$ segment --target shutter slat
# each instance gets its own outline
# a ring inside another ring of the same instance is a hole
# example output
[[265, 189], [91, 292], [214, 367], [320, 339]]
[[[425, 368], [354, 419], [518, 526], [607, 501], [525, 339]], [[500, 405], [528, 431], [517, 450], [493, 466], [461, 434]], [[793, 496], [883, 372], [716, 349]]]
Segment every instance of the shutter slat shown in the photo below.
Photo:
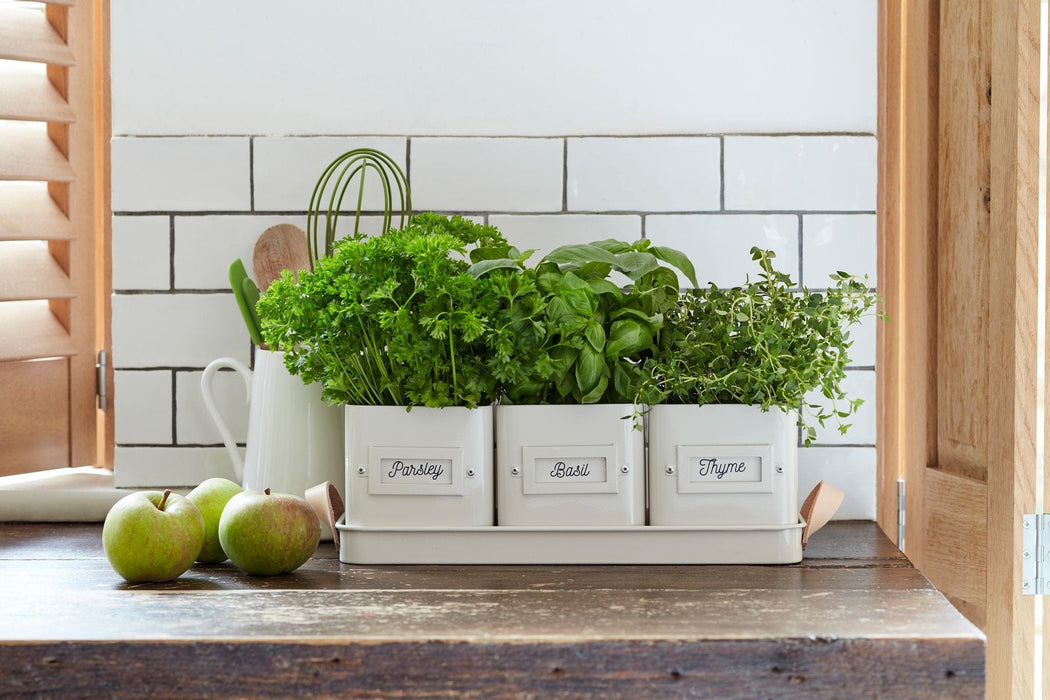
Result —
[[62, 325], [52, 313], [46, 302], [8, 302], [0, 303], [0, 362], [76, 355], [76, 349], [69, 335]]
[[10, 242], [0, 243], [0, 302], [24, 300], [71, 298], [75, 296], [75, 290], [69, 278], [49, 252], [46, 243], [35, 242]]
[[70, 66], [75, 63], [72, 51], [50, 24], [43, 12], [33, 9], [0, 5], [0, 58]]
[[24, 180], [62, 182], [69, 182], [75, 180], [75, 174], [65, 157], [48, 136], [45, 125], [32, 122], [0, 122], [0, 153], [3, 157], [0, 161], [0, 180]]
[[41, 183], [0, 182], [0, 241], [33, 240], [70, 240], [76, 236], [70, 221], [50, 196], [45, 185]]
[[68, 123], [74, 121], [73, 111], [39, 66], [29, 63], [13, 61], [0, 61], [0, 119], [9, 120], [24, 120]]

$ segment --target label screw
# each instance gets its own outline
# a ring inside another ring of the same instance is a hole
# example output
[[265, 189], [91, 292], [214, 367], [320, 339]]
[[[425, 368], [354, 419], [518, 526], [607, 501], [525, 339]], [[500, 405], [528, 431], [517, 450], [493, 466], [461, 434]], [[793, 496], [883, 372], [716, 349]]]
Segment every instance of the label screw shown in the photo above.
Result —
[[357, 473], [362, 476], [366, 475], [367, 471], [367, 467], [365, 466], [358, 466], [357, 469]]
[[511, 474], [514, 476], [519, 476], [521, 472], [521, 468], [517, 466], [511, 468]]
[[475, 469], [473, 468], [467, 468], [465, 473], [467, 477], [474, 477], [476, 473]]
[[664, 469], [666, 474], [671, 475], [675, 473], [675, 466], [671, 465], [666, 465]]
[[626, 474], [630, 472], [630, 468], [629, 465], [624, 464], [626, 465], [621, 465], [620, 469], [621, 473], [622, 473]]
[[776, 465], [776, 471], [779, 475], [780, 474], [784, 473], [784, 467], [780, 465]]

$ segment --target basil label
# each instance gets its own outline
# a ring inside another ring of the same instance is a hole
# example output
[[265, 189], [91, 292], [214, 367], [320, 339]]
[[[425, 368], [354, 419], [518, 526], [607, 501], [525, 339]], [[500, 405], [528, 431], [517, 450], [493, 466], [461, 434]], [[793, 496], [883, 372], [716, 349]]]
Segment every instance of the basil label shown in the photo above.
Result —
[[534, 474], [536, 483], [604, 483], [607, 478], [607, 461], [605, 457], [574, 457], [570, 458], [554, 457], [536, 458], [534, 462]]
[[449, 459], [401, 458], [381, 458], [380, 463], [380, 475], [382, 483], [393, 484], [439, 484], [448, 485], [452, 483], [452, 470], [453, 460]]
[[762, 459], [759, 455], [736, 456], [716, 456], [700, 454], [689, 457], [688, 461], [689, 473], [689, 481], [694, 483], [711, 482], [760, 482], [762, 477]]

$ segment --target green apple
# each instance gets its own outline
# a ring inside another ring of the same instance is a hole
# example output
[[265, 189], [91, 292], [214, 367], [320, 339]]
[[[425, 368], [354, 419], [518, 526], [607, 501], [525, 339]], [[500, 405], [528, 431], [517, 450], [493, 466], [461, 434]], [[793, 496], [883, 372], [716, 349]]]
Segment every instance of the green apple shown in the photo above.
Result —
[[233, 563], [247, 573], [257, 575], [274, 575], [295, 570], [307, 561], [316, 549], [320, 538], [320, 522], [314, 510], [303, 498], [286, 494], [273, 494], [267, 489], [263, 492], [246, 491], [232, 497], [226, 504], [219, 521], [219, 539], [222, 547]]
[[203, 517], [205, 529], [204, 545], [196, 560], [205, 563], [218, 563], [228, 558], [218, 539], [218, 528], [221, 515], [227, 502], [235, 495], [242, 492], [241, 486], [232, 481], [219, 477], [208, 479], [202, 482], [185, 497], [197, 506]]
[[190, 567], [203, 546], [205, 534], [203, 518], [197, 506], [184, 497], [165, 490], [136, 492], [122, 498], [108, 512], [103, 528], [103, 545], [106, 556], [114, 570], [129, 582], [164, 582], [178, 577]]

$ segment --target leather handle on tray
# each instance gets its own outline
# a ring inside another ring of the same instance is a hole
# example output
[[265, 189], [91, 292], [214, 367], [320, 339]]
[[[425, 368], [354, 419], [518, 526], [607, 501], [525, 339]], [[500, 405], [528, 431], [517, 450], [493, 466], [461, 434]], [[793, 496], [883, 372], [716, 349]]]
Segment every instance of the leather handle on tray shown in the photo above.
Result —
[[801, 509], [801, 514], [806, 523], [802, 535], [802, 546], [804, 550], [810, 536], [829, 522], [844, 500], [844, 493], [838, 489], [824, 481], [820, 481], [805, 499]]
[[306, 490], [305, 495], [306, 499], [320, 519], [324, 523], [330, 528], [333, 536], [333, 541], [338, 551], [339, 545], [339, 533], [336, 524], [344, 509], [344, 503], [333, 482], [327, 481]]

